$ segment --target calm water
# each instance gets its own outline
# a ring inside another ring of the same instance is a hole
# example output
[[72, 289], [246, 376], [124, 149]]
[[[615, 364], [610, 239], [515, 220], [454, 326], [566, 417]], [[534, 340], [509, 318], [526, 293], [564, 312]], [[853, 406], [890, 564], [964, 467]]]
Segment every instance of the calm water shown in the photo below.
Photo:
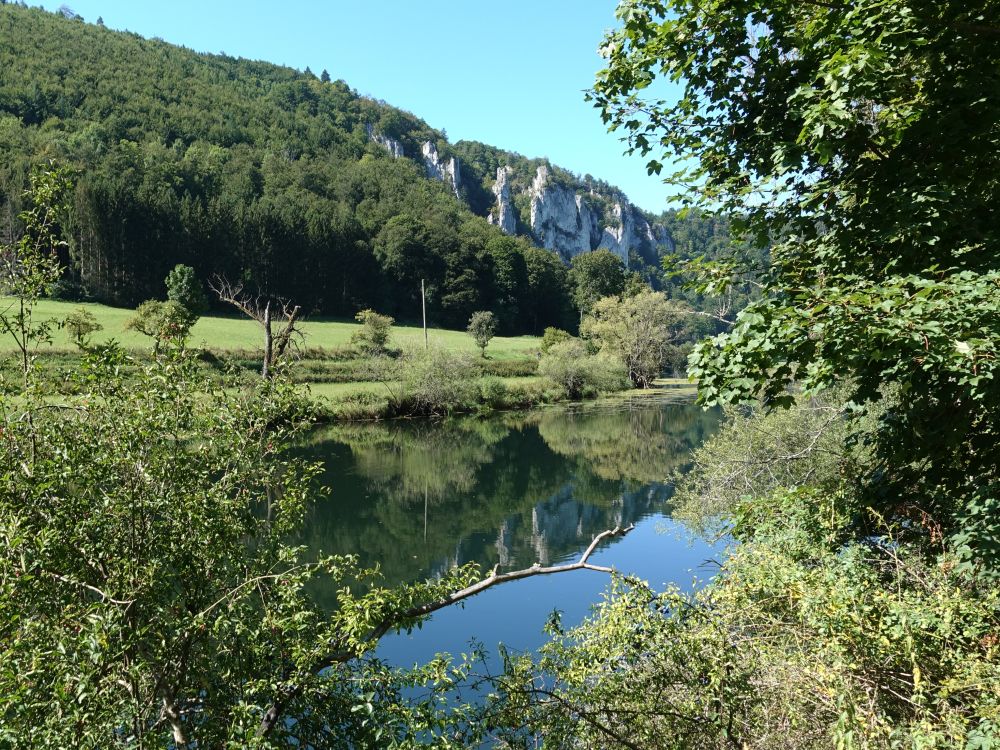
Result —
[[[660, 398], [636, 398], [623, 403], [550, 408], [531, 413], [491, 417], [339, 426], [318, 431], [305, 449], [307, 457], [324, 463], [330, 494], [311, 510], [304, 542], [324, 553], [354, 553], [365, 566], [379, 565], [388, 584], [417, 580], [470, 561], [505, 570], [575, 560], [600, 530], [635, 523], [636, 530], [601, 549], [591, 561], [636, 574], [658, 586], [671, 581], [683, 586], [712, 575], [713, 568], [703, 564], [721, 553], [703, 541], [694, 540], [670, 520], [671, 472], [684, 469], [691, 451], [715, 430], [719, 418], [691, 404]], [[607, 576], [590, 570], [524, 580], [497, 587], [459, 606], [438, 612], [420, 631], [384, 639], [378, 654], [396, 664], [407, 665], [443, 651], [463, 652], [473, 639], [492, 649], [500, 641], [513, 650], [532, 649], [544, 642], [542, 626], [553, 609], [561, 609], [565, 626], [579, 622], [606, 588]]]

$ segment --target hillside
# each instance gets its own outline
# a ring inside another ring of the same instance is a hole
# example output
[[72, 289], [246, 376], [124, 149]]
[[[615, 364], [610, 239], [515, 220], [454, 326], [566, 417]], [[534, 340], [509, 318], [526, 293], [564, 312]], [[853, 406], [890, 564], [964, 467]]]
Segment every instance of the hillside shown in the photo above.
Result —
[[411, 321], [419, 314], [419, 279], [427, 279], [429, 312], [434, 323], [461, 327], [475, 309], [495, 310], [505, 333], [539, 332], [547, 325], [571, 327], [575, 319], [566, 262], [576, 254], [601, 247], [610, 249], [656, 285], [661, 254], [675, 247], [667, 224], [633, 207], [621, 191], [588, 176], [579, 178], [556, 166], [474, 142], [448, 143], [444, 135], [413, 115], [357, 94], [347, 83], [267, 63], [205, 54], [36, 9], [3, 3], [0, 12], [0, 225], [10, 231], [30, 165], [54, 158], [76, 170], [76, 187], [67, 231], [72, 237], [65, 288], [69, 294], [126, 306], [163, 293], [163, 277], [177, 262], [192, 265], [203, 279], [222, 273], [268, 292], [293, 298], [314, 312], [343, 317], [369, 306]]

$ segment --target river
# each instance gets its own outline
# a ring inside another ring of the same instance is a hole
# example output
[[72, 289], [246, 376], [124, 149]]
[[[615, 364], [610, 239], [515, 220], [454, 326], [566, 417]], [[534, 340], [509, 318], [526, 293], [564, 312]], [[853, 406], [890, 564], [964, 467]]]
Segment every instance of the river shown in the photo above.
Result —
[[[322, 462], [330, 492], [309, 511], [303, 542], [316, 552], [358, 555], [362, 566], [379, 566], [388, 585], [431, 577], [454, 565], [472, 562], [505, 570], [575, 561], [599, 531], [634, 524], [634, 531], [603, 546], [590, 560], [642, 577], [659, 588], [670, 582], [685, 588], [712, 575], [721, 547], [693, 537], [670, 518], [671, 474], [686, 469], [691, 451], [717, 429], [718, 415], [698, 408], [682, 392], [675, 396], [641, 397], [479, 417], [334, 426], [317, 431], [303, 450], [307, 458]], [[383, 639], [378, 654], [401, 667], [428, 659], [438, 652], [462, 653], [473, 640], [492, 650], [501, 642], [513, 651], [537, 648], [546, 638], [541, 629], [554, 609], [562, 611], [564, 627], [579, 623], [606, 588], [608, 576], [590, 570], [526, 579], [494, 588], [458, 606], [438, 612], [420, 630]]]

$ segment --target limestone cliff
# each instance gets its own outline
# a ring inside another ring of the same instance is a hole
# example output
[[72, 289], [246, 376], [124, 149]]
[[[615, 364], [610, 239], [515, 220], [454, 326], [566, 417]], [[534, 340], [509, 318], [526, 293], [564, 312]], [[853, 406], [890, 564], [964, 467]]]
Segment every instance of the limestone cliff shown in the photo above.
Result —
[[375, 134], [372, 124], [367, 124], [366, 128], [368, 136], [371, 140], [384, 148], [396, 159], [404, 157], [404, 150], [401, 141], [379, 134]]
[[[556, 252], [567, 261], [578, 254], [602, 248], [607, 249], [619, 256], [627, 266], [630, 252], [649, 254], [657, 246], [664, 245], [673, 251], [673, 242], [665, 227], [651, 225], [644, 215], [620, 193], [602, 194], [591, 191], [587, 196], [560, 181], [553, 180], [548, 166], [542, 165], [537, 168], [535, 177], [529, 189], [531, 204], [530, 224], [533, 237], [541, 246]], [[502, 207], [498, 196], [498, 210]]]
[[439, 180], [449, 185], [456, 197], [460, 197], [460, 173], [458, 160], [453, 157], [446, 160], [441, 158], [435, 144], [430, 141], [422, 143], [422, 153], [428, 177]]
[[495, 209], [488, 214], [487, 221], [499, 227], [505, 234], [512, 235], [516, 233], [517, 223], [508, 179], [511, 169], [507, 165], [497, 168], [496, 180], [492, 188], [497, 203]]

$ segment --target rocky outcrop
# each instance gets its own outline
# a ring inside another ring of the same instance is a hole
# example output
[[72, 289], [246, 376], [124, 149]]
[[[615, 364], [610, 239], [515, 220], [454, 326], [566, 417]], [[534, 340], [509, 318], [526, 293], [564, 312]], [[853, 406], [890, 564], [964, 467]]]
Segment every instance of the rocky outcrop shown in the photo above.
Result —
[[380, 134], [376, 134], [372, 125], [367, 123], [366, 129], [369, 139], [383, 147], [395, 158], [401, 158], [405, 155], [401, 141]]
[[651, 224], [640, 211], [631, 204], [623, 194], [616, 192], [608, 195], [591, 192], [589, 198], [577, 193], [574, 189], [552, 181], [549, 169], [545, 165], [539, 166], [529, 191], [531, 199], [531, 228], [534, 238], [541, 246], [556, 252], [567, 262], [580, 253], [603, 248], [617, 254], [627, 267], [631, 251], [651, 257], [656, 246], [666, 245], [672, 252], [675, 244], [664, 226]]
[[441, 159], [436, 146], [433, 142], [429, 141], [422, 144], [422, 152], [428, 177], [444, 182], [449, 185], [456, 196], [460, 196], [460, 175], [458, 159], [452, 157], [447, 160]]
[[531, 203], [530, 216], [532, 233], [541, 246], [554, 251], [567, 260], [578, 254], [594, 249], [595, 238], [594, 234], [595, 228], [591, 211], [574, 191], [562, 185], [551, 184], [548, 168], [543, 165], [538, 167], [535, 178], [530, 188]]
[[508, 178], [511, 171], [510, 167], [502, 166], [497, 169], [496, 180], [492, 188], [497, 201], [495, 209], [488, 214], [487, 221], [491, 224], [498, 226], [505, 234], [512, 235], [516, 233], [516, 218]]

